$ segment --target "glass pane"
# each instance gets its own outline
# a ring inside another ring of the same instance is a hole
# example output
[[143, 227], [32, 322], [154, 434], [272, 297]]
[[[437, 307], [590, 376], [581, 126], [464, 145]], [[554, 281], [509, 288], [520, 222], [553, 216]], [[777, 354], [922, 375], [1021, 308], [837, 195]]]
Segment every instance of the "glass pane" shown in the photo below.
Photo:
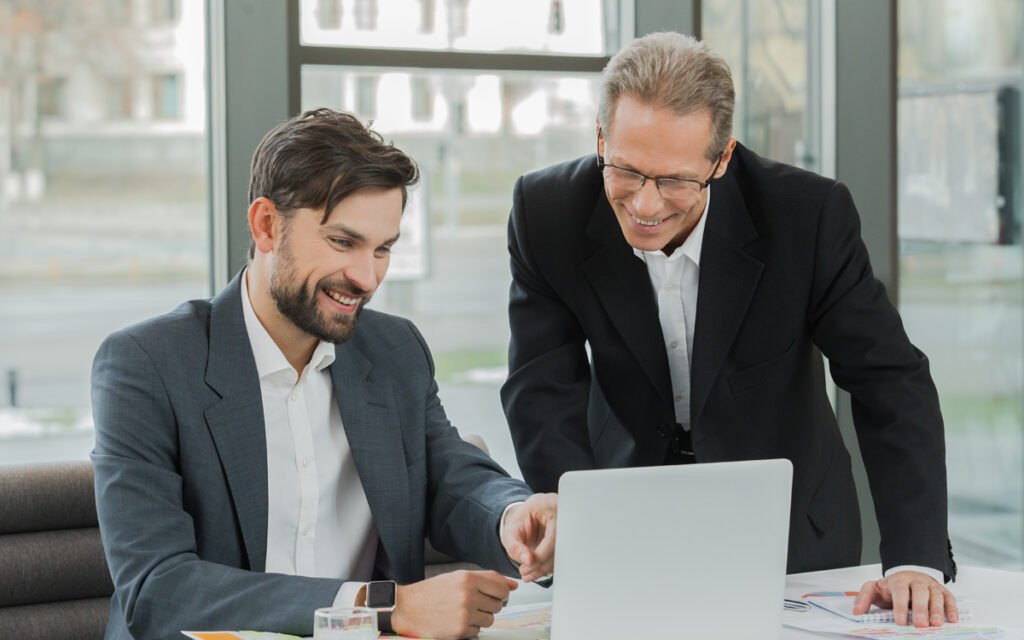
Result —
[[899, 7], [899, 88], [898, 121], [899, 168], [900, 308], [908, 330], [928, 356], [941, 399], [946, 428], [951, 537], [958, 560], [965, 564], [1024, 569], [1024, 298], [1024, 256], [1020, 239], [1021, 142], [1022, 6], [1018, 0], [901, 0]]
[[421, 186], [413, 192], [403, 219], [402, 238], [396, 246], [388, 276], [371, 304], [375, 308], [408, 317], [418, 324], [433, 351], [441, 394], [451, 420], [465, 432], [482, 434], [496, 459], [511, 473], [519, 474], [497, 392], [506, 375], [508, 338], [507, 301], [510, 278], [506, 245], [506, 227], [514, 180], [523, 173], [594, 151], [598, 77], [594, 75], [551, 75], [535, 73], [482, 73], [331, 67], [304, 67], [302, 75], [302, 108], [325, 106], [353, 111], [417, 161], [422, 172]]
[[618, 5], [606, 0], [520, 0], [516, 2], [495, 2], [491, 0], [302, 0], [300, 7], [301, 42], [306, 45], [445, 50], [488, 51], [599, 55], [606, 54], [606, 7]]
[[[118, 328], [171, 309], [185, 299], [209, 295], [209, 268], [204, 65], [204, 3], [87, 1], [17, 2], [0, 12], [0, 152], [0, 464], [86, 456], [92, 445], [89, 379], [92, 358], [101, 339]], [[153, 11], [161, 24], [152, 27], [131, 17], [133, 10]]]
[[809, 57], [814, 54], [807, 27], [817, 0], [747, 0], [738, 11], [735, 0], [706, 0], [702, 5], [702, 35], [706, 42], [728, 62], [732, 71], [737, 95], [733, 133], [741, 143], [758, 153], [775, 160], [821, 172], [820, 135], [811, 116], [818, 103], [817, 87], [809, 83]]

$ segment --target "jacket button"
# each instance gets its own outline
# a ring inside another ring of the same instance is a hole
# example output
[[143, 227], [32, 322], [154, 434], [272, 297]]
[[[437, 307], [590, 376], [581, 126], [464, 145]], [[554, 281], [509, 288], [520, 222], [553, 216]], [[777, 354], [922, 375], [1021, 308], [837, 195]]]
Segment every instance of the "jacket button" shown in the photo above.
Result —
[[665, 424], [659, 424], [657, 427], [657, 432], [659, 436], [663, 438], [667, 438], [671, 436], [672, 430], [670, 426]]

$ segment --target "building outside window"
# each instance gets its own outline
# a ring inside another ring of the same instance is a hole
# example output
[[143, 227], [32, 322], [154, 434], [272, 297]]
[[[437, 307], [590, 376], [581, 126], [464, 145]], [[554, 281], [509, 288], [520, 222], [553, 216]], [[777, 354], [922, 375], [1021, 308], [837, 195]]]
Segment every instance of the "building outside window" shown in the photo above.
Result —
[[[1024, 304], [1024, 254], [1021, 243], [1021, 95], [1023, 74], [1024, 5], [1016, 0], [945, 0], [898, 0], [897, 229], [899, 244], [898, 305], [911, 340], [928, 355], [945, 421], [951, 539], [957, 560], [965, 564], [1017, 569], [1024, 567]], [[729, 61], [737, 84], [737, 108], [733, 131], [740, 141], [760, 154], [826, 174], [833, 170], [824, 159], [819, 111], [823, 96], [814, 71], [821, 62], [821, 4], [815, 0], [745, 0], [740, 11], [728, 0], [709, 0], [703, 3], [703, 37]]]
[[[101, 340], [117, 328], [172, 309], [184, 299], [209, 296], [209, 210], [207, 199], [205, 96], [205, 2], [177, 4], [177, 22], [156, 27], [133, 23], [132, 8], [144, 3], [108, 0], [33, 0], [0, 6], [0, 300], [0, 464], [86, 457], [93, 441], [89, 386], [91, 360]], [[137, 98], [147, 105], [152, 97], [159, 120], [132, 118]], [[137, 96], [133, 78], [154, 79], [153, 95]], [[179, 70], [167, 75], [168, 60]]]
[[[609, 21], [618, 22], [602, 0], [566, 0], [556, 3], [558, 28], [551, 29], [551, 0], [498, 4], [484, 0], [448, 0], [436, 3], [417, 0], [379, 0], [379, 15], [374, 30], [324, 29], [312, 1], [300, 4], [300, 35], [303, 46], [335, 47], [338, 64], [303, 64], [301, 68], [301, 108], [326, 106], [353, 111], [419, 162], [422, 183], [412, 192], [402, 223], [402, 238], [394, 250], [389, 274], [372, 302], [373, 308], [409, 317], [421, 329], [433, 352], [440, 392], [450, 419], [464, 431], [483, 435], [496, 459], [514, 474], [519, 474], [498, 393], [507, 371], [507, 298], [510, 279], [506, 247], [506, 228], [514, 180], [523, 173], [594, 151], [599, 73], [613, 44], [605, 41]], [[472, 70], [431, 66], [427, 55], [408, 51], [408, 66], [373, 66], [374, 48], [411, 46], [429, 51], [504, 51], [550, 54], [550, 69]], [[559, 56], [570, 53], [591, 56], [590, 72], [570, 72], [559, 68], [575, 63]], [[345, 65], [347, 47], [361, 47], [369, 63], [359, 66]], [[441, 31], [423, 28], [428, 11]], [[319, 48], [318, 60], [328, 54]]]
[[1021, 94], [1024, 75], [1024, 7], [1016, 0], [950, 0], [937, 4], [921, 0], [901, 0], [898, 6], [899, 43], [898, 160], [900, 308], [909, 333], [928, 356], [942, 404], [946, 430], [951, 538], [962, 563], [1005, 568], [1024, 569], [1024, 318], [1024, 253], [1021, 242]]

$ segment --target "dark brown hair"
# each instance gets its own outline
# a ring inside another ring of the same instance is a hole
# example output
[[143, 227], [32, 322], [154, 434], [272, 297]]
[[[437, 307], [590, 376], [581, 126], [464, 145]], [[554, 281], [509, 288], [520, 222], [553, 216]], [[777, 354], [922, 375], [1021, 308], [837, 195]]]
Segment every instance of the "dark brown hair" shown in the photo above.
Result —
[[[385, 143], [381, 135], [366, 126], [351, 114], [326, 108], [311, 110], [278, 125], [264, 136], [253, 155], [248, 196], [250, 202], [265, 196], [287, 217], [299, 208], [324, 209], [323, 221], [327, 219], [334, 208], [347, 196], [362, 189], [401, 189], [403, 208], [407, 198], [407, 188], [419, 181], [419, 171], [414, 161], [391, 143]], [[254, 244], [251, 240], [249, 256], [254, 256]]]

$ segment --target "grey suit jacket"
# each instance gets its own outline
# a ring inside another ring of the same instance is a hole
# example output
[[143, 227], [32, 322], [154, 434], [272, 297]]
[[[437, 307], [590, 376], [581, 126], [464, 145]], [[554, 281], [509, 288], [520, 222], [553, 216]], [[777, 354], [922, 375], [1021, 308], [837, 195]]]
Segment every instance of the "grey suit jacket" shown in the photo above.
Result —
[[[112, 334], [101, 346], [93, 364], [92, 399], [97, 438], [93, 455], [99, 520], [105, 551], [116, 588], [106, 635], [107, 639], [179, 638], [182, 629], [255, 629], [311, 635], [313, 609], [331, 605], [343, 581], [264, 573], [267, 529], [267, 458], [259, 380], [242, 313], [239, 275], [213, 299], [186, 302], [170, 313]], [[423, 579], [423, 538], [447, 554], [510, 574], [515, 572], [498, 541], [497, 530], [503, 507], [530, 494], [526, 485], [512, 479], [490, 458], [463, 440], [448, 421], [438, 397], [432, 359], [421, 335], [408, 320], [365, 310], [352, 340], [337, 347], [331, 374], [345, 429], [380, 539], [376, 572], [404, 584]]]

